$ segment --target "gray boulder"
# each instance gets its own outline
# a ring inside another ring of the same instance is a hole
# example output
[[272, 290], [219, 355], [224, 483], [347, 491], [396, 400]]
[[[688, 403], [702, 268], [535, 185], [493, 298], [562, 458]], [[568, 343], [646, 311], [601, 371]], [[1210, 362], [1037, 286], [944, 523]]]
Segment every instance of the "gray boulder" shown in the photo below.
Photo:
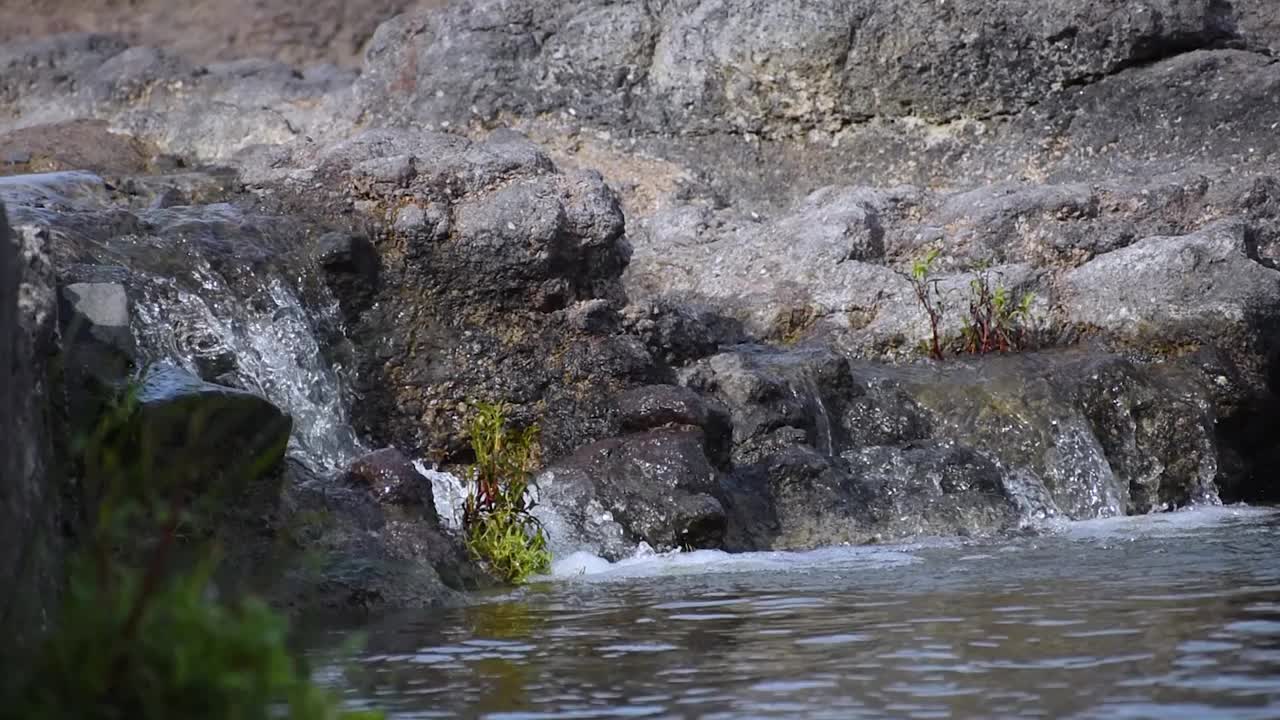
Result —
[[1098, 258], [1064, 275], [1061, 299], [1065, 314], [1073, 320], [1142, 342], [1175, 342], [1188, 340], [1230, 342], [1238, 338], [1254, 343], [1270, 341], [1269, 331], [1280, 319], [1280, 273], [1251, 257], [1247, 224], [1227, 221], [1181, 237], [1152, 237]]
[[718, 547], [722, 542], [725, 526], [724, 509], [714, 495], [718, 487], [719, 474], [706, 455], [706, 438], [700, 429], [666, 429], [637, 433], [590, 444], [548, 467], [538, 479], [539, 503], [554, 505], [560, 513], [567, 513], [568, 528], [555, 528], [556, 532], [585, 540], [585, 546], [612, 560], [623, 557], [642, 541], [657, 549]]
[[889, 366], [851, 361], [825, 350], [787, 351], [743, 348], [696, 363], [681, 376], [684, 382], [719, 399], [729, 408], [734, 428], [733, 456], [738, 469], [754, 467], [757, 476], [798, 445], [858, 469], [857, 477], [870, 477], [878, 471], [871, 459], [883, 460], [886, 468], [911, 466], [900, 454], [913, 449], [946, 445], [972, 449], [984, 457], [1003, 484], [1002, 497], [1027, 517], [1059, 514], [1077, 519], [1136, 513], [1217, 500], [1216, 479], [1229, 477], [1218, 464], [1228, 445], [1216, 430], [1217, 408], [1227, 405], [1211, 387], [1226, 382], [1219, 373], [1172, 362], [1147, 366], [1095, 350], [1022, 355], [937, 365]]
[[946, 7], [917, 2], [746, 2], [730, 6], [714, 0], [682, 0], [654, 8], [636, 1], [604, 5], [591, 2], [550, 3], [528, 0], [516, 3], [479, 2], [405, 15], [383, 24], [372, 41], [359, 91], [363, 105], [389, 121], [410, 118], [435, 124], [464, 124], [510, 112], [529, 115], [558, 110], [596, 121], [680, 133], [729, 131], [776, 135], [801, 134], [810, 129], [835, 130], [849, 123], [874, 117], [912, 115], [934, 121], [1012, 113], [1033, 105], [1055, 88], [1086, 83], [1134, 65], [1190, 50], [1238, 42], [1231, 10], [1208, 1], [1147, 0], [1122, 12], [1101, 1], [1066, 10], [1021, 0], [994, 4], [973, 0]]
[[617, 400], [619, 423], [623, 432], [642, 432], [672, 426], [684, 426], [698, 428], [703, 432], [709, 456], [721, 467], [728, 465], [732, 433], [731, 420], [727, 409], [687, 388], [668, 385], [652, 385], [627, 390]]

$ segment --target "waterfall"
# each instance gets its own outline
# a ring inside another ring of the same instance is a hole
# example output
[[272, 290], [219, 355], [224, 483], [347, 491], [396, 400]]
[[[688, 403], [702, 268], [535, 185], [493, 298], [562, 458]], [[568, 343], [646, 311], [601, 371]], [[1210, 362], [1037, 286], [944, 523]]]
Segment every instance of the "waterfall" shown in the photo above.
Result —
[[207, 379], [257, 392], [291, 415], [295, 423], [289, 451], [319, 472], [342, 468], [364, 450], [348, 420], [348, 395], [343, 382], [343, 368], [330, 365], [314, 330], [318, 322], [338, 323], [337, 301], [328, 294], [320, 305], [304, 306], [297, 294], [279, 275], [270, 274], [254, 279], [255, 285], [247, 297], [233, 291], [224, 278], [198, 259], [185, 279], [150, 277], [142, 297], [135, 299], [134, 332], [145, 360], [170, 360]]

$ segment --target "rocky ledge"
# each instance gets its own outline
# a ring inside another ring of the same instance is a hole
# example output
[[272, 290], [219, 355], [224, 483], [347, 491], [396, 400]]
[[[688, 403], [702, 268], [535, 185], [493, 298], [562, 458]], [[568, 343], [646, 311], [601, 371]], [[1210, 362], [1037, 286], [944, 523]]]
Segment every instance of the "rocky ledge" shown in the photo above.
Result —
[[[1280, 361], [1280, 12], [1264, 0], [1097, 2], [807, 2], [458, 0], [386, 19], [370, 37], [359, 69], [238, 57], [236, 49], [167, 41], [161, 27], [141, 34], [153, 47], [113, 34], [32, 35], [0, 46], [0, 188], [28, 280], [0, 329], [16, 336], [15, 423], [29, 453], [2, 506], [19, 536], [60, 515], [37, 498], [55, 450], [33, 418], [57, 404], [41, 373], [46, 353], [61, 353], [68, 425], [92, 421], [95, 389], [144, 368], [184, 374], [164, 412], [225, 407], [223, 430], [252, 447], [287, 448], [287, 458], [262, 474], [225, 526], [246, 576], [295, 606], [400, 606], [447, 601], [486, 582], [460, 551], [421, 467], [468, 462], [464, 423], [475, 400], [510, 402], [515, 421], [541, 423], [547, 467], [539, 478], [542, 511], [558, 548], [621, 558], [643, 541], [656, 548], [788, 549], [944, 534], [976, 536], [1022, 530], [1050, 517], [1082, 519], [1234, 500], [1274, 500]], [[947, 347], [961, 334], [972, 281], [983, 276], [1028, 302], [1033, 339], [1021, 354], [924, 358], [931, 323], [909, 279], [913, 263], [931, 252]], [[316, 48], [286, 42], [278, 58], [316, 58]]]

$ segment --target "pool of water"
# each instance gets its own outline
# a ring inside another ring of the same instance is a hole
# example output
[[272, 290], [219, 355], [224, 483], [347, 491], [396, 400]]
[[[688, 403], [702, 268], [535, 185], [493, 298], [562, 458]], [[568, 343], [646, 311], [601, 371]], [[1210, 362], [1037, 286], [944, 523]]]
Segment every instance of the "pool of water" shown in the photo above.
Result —
[[475, 606], [379, 620], [363, 628], [365, 650], [349, 668], [330, 667], [325, 675], [348, 694], [351, 704], [380, 706], [397, 718], [1028, 718], [1280, 718], [1280, 515], [1260, 509], [1213, 508], [1173, 514], [1063, 525], [1040, 535], [986, 543], [940, 540], [908, 545], [730, 556], [710, 551], [559, 568], [566, 576], [478, 599]]

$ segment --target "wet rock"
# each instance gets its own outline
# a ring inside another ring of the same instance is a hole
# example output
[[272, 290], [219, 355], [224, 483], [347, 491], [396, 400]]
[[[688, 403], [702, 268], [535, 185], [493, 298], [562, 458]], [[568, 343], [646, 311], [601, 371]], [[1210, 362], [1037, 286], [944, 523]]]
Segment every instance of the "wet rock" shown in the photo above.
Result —
[[[670, 429], [638, 433], [585, 445], [570, 456], [548, 467], [538, 481], [540, 487], [555, 488], [554, 494], [539, 498], [543, 503], [550, 497], [579, 499], [577, 517], [570, 518], [571, 532], [588, 537], [603, 535], [606, 542], [597, 542], [600, 551], [615, 560], [641, 540], [658, 549], [719, 546], [724, 530], [724, 510], [714, 496], [719, 475], [707, 457], [702, 430]], [[606, 522], [588, 517], [593, 500], [608, 517]], [[605, 523], [616, 523], [629, 543], [617, 543], [612, 536], [615, 530]]]
[[850, 454], [869, 447], [910, 448], [925, 443], [954, 443], [979, 450], [1002, 468], [1005, 481], [1016, 476], [1041, 488], [1020, 492], [1051, 498], [1049, 512], [1077, 519], [1148, 511], [1216, 500], [1220, 444], [1215, 435], [1218, 401], [1200, 372], [1174, 362], [1145, 366], [1099, 351], [1024, 355], [945, 364], [896, 367], [847, 360], [826, 350], [783, 351], [744, 348], [707, 359], [690, 368], [683, 379], [689, 386], [711, 394], [729, 407], [734, 429], [733, 457], [738, 467], [757, 466], [797, 445], [852, 463]]
[[[549, 456], [560, 457], [578, 446], [609, 434], [609, 401], [617, 391], [652, 374], [653, 359], [637, 339], [619, 333], [616, 311], [624, 299], [619, 278], [631, 251], [618, 198], [595, 172], [561, 173], [539, 149], [517, 133], [495, 132], [481, 142], [441, 133], [375, 129], [325, 150], [318, 159], [317, 176], [328, 179], [329, 190], [379, 219], [391, 232], [374, 234], [383, 272], [369, 309], [348, 327], [358, 349], [359, 389], [365, 401], [356, 407], [362, 429], [376, 440], [425, 456], [462, 459], [466, 452], [467, 404], [478, 398], [511, 403], [515, 421], [539, 423]], [[360, 168], [378, 158], [428, 158], [403, 185], [361, 183]], [[325, 212], [335, 204], [306, 188], [281, 188], [313, 212]], [[350, 288], [338, 288], [339, 302], [348, 305]]]
[[334, 232], [325, 234], [315, 241], [315, 257], [325, 275], [326, 282], [335, 296], [341, 299], [343, 312], [349, 323], [373, 303], [379, 282], [380, 262], [376, 249], [367, 238], [349, 233]]
[[699, 428], [704, 433], [708, 454], [719, 467], [728, 465], [732, 433], [732, 428], [728, 410], [713, 401], [709, 401], [690, 389], [677, 386], [653, 385], [625, 391], [617, 400], [620, 427], [625, 432], [642, 432], [669, 426], [686, 426]]
[[69, 360], [82, 372], [94, 376], [106, 385], [117, 383], [126, 377], [137, 355], [137, 349], [131, 326], [130, 304], [127, 287], [127, 270], [121, 267], [99, 266], [76, 266], [64, 271], [59, 290], [59, 317], [65, 351]]
[[430, 482], [417, 471], [408, 457], [395, 448], [384, 448], [357, 458], [346, 471], [345, 480], [354, 486], [367, 488], [378, 502], [425, 508], [434, 517], [435, 509]]
[[207, 383], [176, 366], [160, 364], [150, 369], [140, 383], [137, 395], [141, 431], [150, 443], [152, 455], [138, 460], [156, 469], [164, 468], [175, 483], [194, 482], [207, 486], [218, 482], [249, 483], [276, 469], [283, 458], [292, 428], [292, 419], [273, 404], [253, 393]]
[[848, 361], [828, 349], [789, 353], [748, 347], [713, 356], [692, 366], [682, 374], [682, 384], [718, 399], [730, 412], [733, 431], [733, 461], [737, 464], [751, 464], [798, 439], [829, 454], [835, 454], [843, 445], [835, 422], [839, 406], [829, 406], [827, 401], [844, 395], [849, 382]]
[[249, 589], [294, 612], [374, 612], [435, 607], [461, 602], [461, 591], [480, 589], [491, 584], [468, 558], [460, 540], [441, 530], [430, 507], [382, 502], [367, 488], [353, 486], [343, 478], [320, 475], [294, 460], [288, 460], [274, 483], [260, 483], [256, 494], [230, 510], [220, 530], [229, 554], [221, 580], [227, 587]]
[[[785, 449], [756, 465], [740, 468], [725, 486], [730, 512], [729, 536], [744, 550], [773, 549], [806, 549], [839, 544], [860, 544], [923, 536], [988, 535], [1015, 527], [1026, 518], [1004, 485], [1009, 471], [974, 450], [947, 442], [892, 447], [882, 446], [857, 449], [834, 459], [804, 446]], [[763, 518], [757, 517], [762, 499], [769, 511]]]
[[18, 661], [28, 656], [51, 623], [61, 595], [68, 547], [65, 534], [75, 527], [72, 508], [67, 501], [70, 492], [55, 461], [55, 448], [66, 451], [60, 434], [65, 431], [55, 401], [59, 390], [52, 383], [56, 359], [57, 320], [54, 277], [44, 236], [24, 228], [10, 229], [4, 207], [0, 204], [0, 433], [5, 439], [0, 448], [0, 531], [0, 569], [20, 590], [12, 593], [11, 604], [0, 621], [12, 641], [0, 653], [0, 659]]

